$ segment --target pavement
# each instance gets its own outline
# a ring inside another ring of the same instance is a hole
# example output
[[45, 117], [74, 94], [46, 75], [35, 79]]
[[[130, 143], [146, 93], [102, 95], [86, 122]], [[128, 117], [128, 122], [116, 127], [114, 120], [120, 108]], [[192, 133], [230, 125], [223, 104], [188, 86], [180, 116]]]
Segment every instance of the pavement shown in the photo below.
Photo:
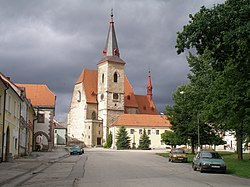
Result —
[[[68, 147], [63, 146], [59, 146], [54, 148], [51, 152], [32, 152], [29, 156], [21, 157], [17, 159], [15, 159], [10, 162], [4, 162], [0, 163], [0, 186], [3, 186], [7, 184], [11, 181], [19, 177], [21, 177], [25, 175], [30, 174], [30, 175], [35, 174], [42, 170], [48, 163], [52, 163], [61, 158], [63, 158], [70, 154], [68, 152]], [[145, 152], [149, 153], [149, 152], [153, 153], [158, 152], [166, 152], [166, 148], [165, 150], [125, 150], [123, 151], [133, 152]], [[99, 148], [89, 148], [91, 149], [86, 149], [87, 152], [98, 151], [122, 151], [122, 150], [107, 149]]]
[[38, 169], [49, 162], [53, 162], [68, 155], [68, 153], [65, 149], [64, 147], [56, 147], [50, 152], [32, 152], [29, 156], [21, 157], [10, 162], [4, 162], [0, 163], [0, 186], [1, 186], [16, 178], [26, 174], [29, 173], [35, 173], [40, 170]]

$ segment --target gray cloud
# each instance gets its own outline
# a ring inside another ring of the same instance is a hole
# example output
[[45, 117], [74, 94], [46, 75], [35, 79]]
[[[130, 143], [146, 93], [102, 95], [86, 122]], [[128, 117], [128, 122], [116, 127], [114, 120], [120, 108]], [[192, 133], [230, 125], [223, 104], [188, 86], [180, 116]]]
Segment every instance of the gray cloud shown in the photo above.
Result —
[[164, 111], [165, 106], [172, 103], [172, 94], [178, 85], [182, 84], [187, 82], [188, 64], [187, 66], [185, 55], [177, 55], [175, 47], [176, 37], [177, 31], [181, 31], [184, 24], [188, 23], [188, 15], [197, 12], [202, 5], [210, 7], [214, 4], [225, 2], [222, 0], [212, 0], [208, 1], [192, 0], [157, 0], [153, 1], [149, 0], [128, 0], [124, 1], [118, 0], [110, 0], [96, 1], [88, 0], [84, 1], [80, 0], [69, 1], [65, 0], [45, 0], [41, 1], [27, 0], [20, 1], [0, 1], [0, 71], [17, 83], [40, 83], [47, 84], [52, 91], [57, 95], [56, 118], [65, 121], [69, 106], [72, 92], [74, 84], [81, 72], [83, 68], [90, 69], [96, 69], [98, 61], [102, 58], [102, 50], [104, 46], [108, 30], [110, 10], [113, 6], [115, 16], [114, 18], [117, 37], [122, 59], [126, 61], [125, 71], [133, 87], [136, 94], [146, 94], [147, 74], [148, 70], [151, 69], [151, 76], [153, 84], [154, 98], [156, 104], [159, 111]]

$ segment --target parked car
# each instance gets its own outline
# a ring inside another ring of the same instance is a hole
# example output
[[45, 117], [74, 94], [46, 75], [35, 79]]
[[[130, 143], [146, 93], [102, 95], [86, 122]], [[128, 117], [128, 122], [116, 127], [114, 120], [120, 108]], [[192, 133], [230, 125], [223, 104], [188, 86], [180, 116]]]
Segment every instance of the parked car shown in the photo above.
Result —
[[187, 162], [187, 153], [182, 149], [171, 149], [170, 153], [169, 154], [169, 162]]
[[80, 155], [84, 153], [84, 149], [79, 146], [74, 146], [70, 148], [70, 155], [79, 154]]
[[209, 171], [218, 171], [224, 173], [226, 172], [226, 165], [223, 159], [218, 152], [214, 151], [201, 151], [197, 153], [193, 160], [192, 167], [195, 172], [198, 168], [200, 171], [200, 172]]

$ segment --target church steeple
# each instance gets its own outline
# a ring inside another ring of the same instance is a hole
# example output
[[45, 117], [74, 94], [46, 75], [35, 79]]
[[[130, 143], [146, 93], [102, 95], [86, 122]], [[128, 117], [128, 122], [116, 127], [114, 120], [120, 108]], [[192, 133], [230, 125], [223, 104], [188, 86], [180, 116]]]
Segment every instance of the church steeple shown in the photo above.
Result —
[[120, 55], [118, 46], [115, 32], [113, 17], [113, 9], [111, 9], [111, 16], [110, 21], [108, 34], [104, 50], [103, 51], [103, 55], [106, 56], [115, 56], [119, 57]]
[[152, 91], [153, 89], [151, 81], [150, 70], [148, 73], [148, 77], [147, 90], [147, 96], [150, 102], [151, 100], [152, 102]]

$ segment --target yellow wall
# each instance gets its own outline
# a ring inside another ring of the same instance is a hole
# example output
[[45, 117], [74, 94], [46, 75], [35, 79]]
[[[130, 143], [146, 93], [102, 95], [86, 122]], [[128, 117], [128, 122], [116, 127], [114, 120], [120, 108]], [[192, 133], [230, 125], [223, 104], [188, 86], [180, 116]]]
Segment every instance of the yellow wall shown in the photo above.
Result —
[[[135, 147], [138, 148], [139, 144], [139, 140], [142, 134], [140, 134], [141, 131], [143, 133], [144, 128], [145, 128], [147, 135], [148, 135], [151, 142], [150, 148], [153, 149], [166, 148], [166, 146], [165, 144], [161, 142], [161, 134], [165, 132], [165, 130], [169, 130], [169, 128], [168, 127], [143, 127], [144, 126], [139, 127], [135, 127], [125, 126], [131, 141], [131, 147], [132, 149], [132, 144], [135, 143]], [[116, 141], [115, 138], [117, 133], [118, 133], [120, 126], [113, 126], [111, 129], [112, 135], [113, 133], [113, 143], [115, 143], [114, 141]], [[131, 129], [134, 129], [134, 134], [131, 134]], [[151, 134], [148, 134], [148, 130], [150, 130]], [[159, 134], [156, 134], [156, 132], [159, 132]]]
[[[8, 154], [9, 152], [12, 156], [12, 158], [17, 157], [18, 157], [18, 142], [19, 130], [20, 110], [21, 100], [17, 94], [10, 88], [7, 90], [6, 99], [5, 118], [4, 131], [5, 135], [4, 150], [4, 154], [6, 154], [6, 150], [7, 136], [7, 129], [9, 129], [9, 145], [8, 147], [9, 149]], [[2, 159], [5, 160], [6, 160], [6, 158]]]
[[[0, 154], [3, 154], [2, 153], [2, 133], [3, 135], [2, 131], [3, 132], [2, 130], [3, 124], [4, 108], [4, 94], [5, 88], [4, 84], [0, 81]], [[0, 155], [1, 158], [2, 155], [1, 155]]]

